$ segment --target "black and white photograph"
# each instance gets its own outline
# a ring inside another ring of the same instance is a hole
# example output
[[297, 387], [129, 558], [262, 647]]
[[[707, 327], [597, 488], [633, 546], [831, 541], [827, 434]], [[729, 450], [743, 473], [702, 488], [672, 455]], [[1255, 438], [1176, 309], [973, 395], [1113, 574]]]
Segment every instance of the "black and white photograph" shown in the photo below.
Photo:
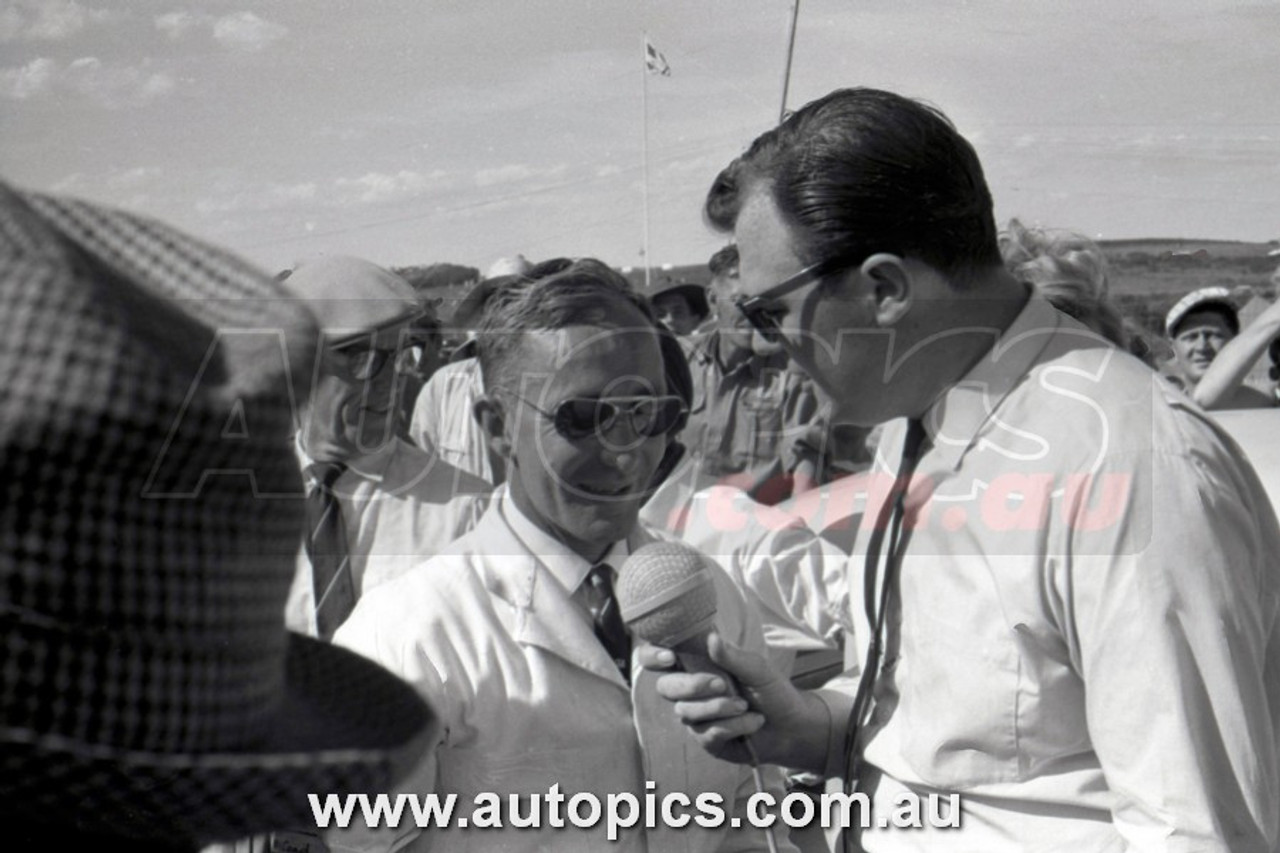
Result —
[[1275, 0], [236, 0], [0, 0], [0, 695], [0, 844], [6, 851], [123, 850], [146, 853], [1280, 853], [1280, 3]]

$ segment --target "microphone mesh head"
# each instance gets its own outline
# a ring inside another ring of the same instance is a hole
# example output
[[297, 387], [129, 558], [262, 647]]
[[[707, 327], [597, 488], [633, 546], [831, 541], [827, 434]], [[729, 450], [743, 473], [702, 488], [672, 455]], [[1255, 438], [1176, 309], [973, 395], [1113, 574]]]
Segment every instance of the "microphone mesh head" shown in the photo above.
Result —
[[687, 545], [671, 542], [656, 542], [640, 547], [627, 559], [619, 573], [615, 593], [622, 616], [632, 634], [648, 642], [671, 648], [693, 636], [712, 627], [716, 610], [716, 596], [713, 578], [700, 553]]

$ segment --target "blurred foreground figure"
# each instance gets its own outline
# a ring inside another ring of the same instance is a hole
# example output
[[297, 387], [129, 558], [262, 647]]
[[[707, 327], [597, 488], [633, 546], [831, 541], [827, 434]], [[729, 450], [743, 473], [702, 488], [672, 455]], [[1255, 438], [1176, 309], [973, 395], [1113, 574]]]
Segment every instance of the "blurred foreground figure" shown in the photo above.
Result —
[[[740, 737], [750, 733], [761, 758], [838, 777], [870, 798], [869, 830], [844, 833], [847, 846], [873, 851], [1122, 850], [1275, 851], [1280, 835], [1280, 528], [1254, 471], [1215, 422], [1136, 359], [1049, 305], [1007, 271], [1000, 255], [990, 196], [976, 153], [939, 111], [890, 92], [851, 88], [812, 102], [760, 138], [719, 176], [708, 197], [707, 218], [733, 233], [741, 252], [739, 313], [780, 345], [813, 379], [837, 422], [894, 423], [884, 431], [849, 572], [850, 613], [862, 666], [858, 690], [798, 691], [761, 657], [713, 642], [713, 657], [736, 675], [752, 706], [743, 714], [703, 676], [666, 673], [657, 686], [712, 753], [743, 760]], [[912, 798], [942, 829], [878, 829]], [[751, 579], [781, 602], [816, 572]], [[672, 658], [649, 649], [643, 663], [658, 667]]]
[[8, 491], [0, 509], [0, 809], [5, 849], [184, 851], [258, 832], [312, 822], [307, 794], [382, 790], [417, 758], [428, 736], [429, 711], [409, 687], [354, 654], [285, 631], [283, 609], [302, 523], [301, 483], [289, 443], [294, 421], [287, 375], [307, 370], [316, 334], [312, 320], [272, 281], [233, 258], [147, 219], [0, 186], [0, 475]]

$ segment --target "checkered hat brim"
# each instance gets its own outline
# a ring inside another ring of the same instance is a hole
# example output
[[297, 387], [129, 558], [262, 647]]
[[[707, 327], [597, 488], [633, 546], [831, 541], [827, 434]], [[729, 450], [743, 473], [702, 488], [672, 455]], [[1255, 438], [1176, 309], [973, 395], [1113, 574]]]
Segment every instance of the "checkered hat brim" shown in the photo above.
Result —
[[314, 354], [315, 322], [278, 283], [237, 259], [150, 220], [71, 200], [21, 193], [0, 184], [0, 484], [0, 794], [0, 810], [27, 820], [65, 821], [72, 811], [112, 831], [204, 840], [287, 826], [308, 814], [305, 794], [378, 789], [418, 751], [429, 714], [410, 689], [379, 667], [327, 646], [313, 647], [284, 631], [283, 612], [301, 532], [302, 486], [290, 442], [296, 423], [289, 375], [309, 375], [302, 358]]
[[356, 654], [300, 635], [292, 635], [287, 663], [287, 692], [267, 734], [253, 750], [184, 754], [118, 750], [94, 746], [57, 736], [38, 736], [28, 730], [0, 729], [0, 817], [9, 821], [55, 820], [89, 836], [126, 837], [180, 847], [239, 839], [271, 829], [315, 826], [307, 794], [377, 793], [406, 774], [428, 744], [431, 716], [413, 688]]

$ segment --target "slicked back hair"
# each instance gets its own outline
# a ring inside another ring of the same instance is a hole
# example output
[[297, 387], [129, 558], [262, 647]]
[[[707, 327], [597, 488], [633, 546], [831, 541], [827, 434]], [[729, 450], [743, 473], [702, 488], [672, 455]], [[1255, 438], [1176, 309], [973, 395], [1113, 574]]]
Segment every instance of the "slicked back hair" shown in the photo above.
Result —
[[748, 192], [758, 186], [769, 191], [784, 218], [796, 227], [797, 249], [808, 264], [841, 256], [855, 263], [879, 251], [918, 258], [946, 274], [955, 288], [963, 288], [973, 273], [1001, 265], [992, 200], [976, 152], [941, 112], [927, 104], [880, 89], [840, 89], [808, 104], [765, 133], [715, 178], [704, 205], [704, 218], [716, 230], [731, 231]]

